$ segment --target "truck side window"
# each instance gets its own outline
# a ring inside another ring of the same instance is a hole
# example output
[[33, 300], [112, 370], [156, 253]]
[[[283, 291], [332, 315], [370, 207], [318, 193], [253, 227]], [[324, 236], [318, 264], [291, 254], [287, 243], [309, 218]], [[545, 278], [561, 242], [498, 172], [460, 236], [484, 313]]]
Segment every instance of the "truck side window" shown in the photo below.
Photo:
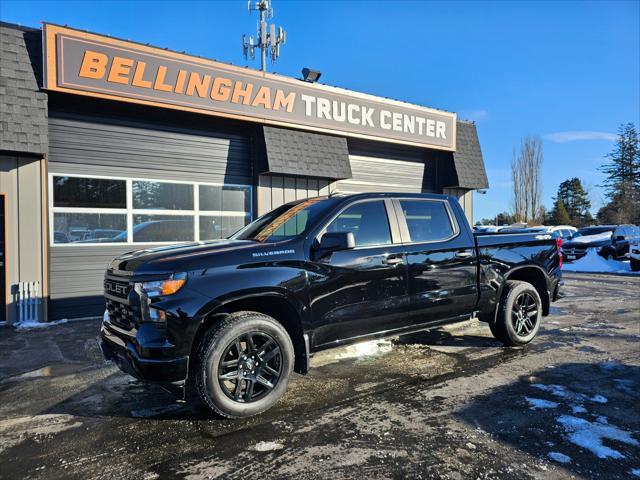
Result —
[[383, 201], [370, 201], [358, 203], [349, 207], [337, 216], [326, 228], [326, 232], [352, 232], [354, 235], [356, 246], [388, 245], [392, 243], [386, 209]]
[[401, 200], [400, 203], [404, 214], [411, 239], [411, 242], [428, 242], [441, 240], [445, 240], [453, 235], [454, 229], [452, 225], [444, 203], [438, 201], [418, 200]]

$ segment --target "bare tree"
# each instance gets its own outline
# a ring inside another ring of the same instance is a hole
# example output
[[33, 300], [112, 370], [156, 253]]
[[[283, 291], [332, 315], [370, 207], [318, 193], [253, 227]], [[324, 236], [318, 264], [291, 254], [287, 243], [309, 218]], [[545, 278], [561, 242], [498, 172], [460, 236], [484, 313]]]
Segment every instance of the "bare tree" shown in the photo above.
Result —
[[511, 166], [513, 189], [513, 207], [515, 220], [522, 222], [542, 222], [544, 214], [541, 203], [542, 193], [542, 183], [541, 172], [544, 159], [542, 140], [538, 137], [524, 137], [521, 142], [519, 154], [514, 151]]
[[513, 216], [515, 221], [518, 222], [524, 221], [524, 200], [523, 196], [524, 188], [522, 180], [522, 170], [520, 167], [521, 162], [520, 157], [518, 157], [514, 147], [511, 163], [511, 170], [513, 194]]

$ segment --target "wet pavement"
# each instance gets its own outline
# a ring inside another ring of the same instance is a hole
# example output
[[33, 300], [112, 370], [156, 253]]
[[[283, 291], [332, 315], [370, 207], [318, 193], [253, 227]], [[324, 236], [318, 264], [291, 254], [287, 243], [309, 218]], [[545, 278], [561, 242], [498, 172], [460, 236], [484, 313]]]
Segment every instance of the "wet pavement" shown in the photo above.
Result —
[[347, 478], [640, 478], [640, 278], [573, 274], [565, 276], [567, 296], [555, 304], [537, 339], [525, 348], [506, 349], [493, 339], [487, 326], [473, 321], [429, 332], [365, 343], [315, 354], [309, 376], [295, 376], [285, 397], [274, 409], [258, 417], [240, 421], [219, 420], [201, 406], [180, 404], [158, 386], [142, 384], [103, 361], [95, 340], [99, 325], [97, 321], [72, 322], [41, 329], [18, 332], [9, 327], [0, 328], [0, 478], [132, 478], [280, 478], [284, 479]]

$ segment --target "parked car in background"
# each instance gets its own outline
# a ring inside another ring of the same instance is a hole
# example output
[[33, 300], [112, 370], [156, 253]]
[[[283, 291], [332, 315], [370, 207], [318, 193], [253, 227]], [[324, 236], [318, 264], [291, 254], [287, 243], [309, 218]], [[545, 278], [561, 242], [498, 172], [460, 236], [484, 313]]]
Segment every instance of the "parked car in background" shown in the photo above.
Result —
[[548, 227], [548, 233], [557, 233], [557, 238], [561, 238], [565, 241], [571, 238], [578, 230], [577, 228], [572, 226], [566, 225], [561, 225], [555, 226]]
[[69, 242], [76, 242], [91, 239], [91, 230], [84, 228], [71, 228], [67, 234]]
[[70, 241], [69, 240], [66, 233], [59, 231], [55, 231], [54, 234], [54, 243], [67, 243]]
[[473, 227], [474, 232], [481, 233], [494, 233], [499, 231], [499, 230], [504, 227], [493, 225], [477, 225]]
[[605, 258], [612, 260], [628, 256], [629, 252], [629, 239], [639, 236], [638, 227], [631, 225], [602, 225], [582, 228], [575, 233], [571, 239], [563, 243], [563, 253], [565, 261], [570, 262], [581, 258], [586, 255], [588, 249], [591, 248], [597, 249], [598, 254]]
[[111, 229], [96, 229], [92, 231], [91, 239], [112, 239], [117, 236], [123, 233], [127, 233], [121, 230]]
[[631, 270], [635, 272], [640, 271], [640, 235], [629, 240], [630, 249], [629, 253]]
[[640, 230], [638, 227], [631, 225], [619, 225], [614, 230], [611, 239], [611, 244], [602, 248], [600, 252], [600, 255], [608, 259], [616, 259], [629, 257], [630, 245], [630, 240], [640, 236]]

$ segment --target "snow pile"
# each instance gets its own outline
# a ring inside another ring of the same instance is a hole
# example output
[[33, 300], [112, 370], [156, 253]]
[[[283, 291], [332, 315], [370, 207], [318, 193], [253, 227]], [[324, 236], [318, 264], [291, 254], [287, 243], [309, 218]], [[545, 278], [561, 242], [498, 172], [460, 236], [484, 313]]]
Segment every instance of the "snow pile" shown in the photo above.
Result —
[[608, 260], [598, 255], [597, 250], [593, 248], [590, 248], [584, 257], [571, 263], [564, 263], [562, 268], [566, 271], [581, 272], [608, 273], [631, 273], [640, 274], [640, 272], [631, 272], [629, 261]]
[[18, 323], [13, 326], [18, 330], [25, 330], [41, 328], [49, 327], [66, 323], [68, 322], [68, 318], [56, 321], [48, 322], [42, 322], [35, 320], [31, 320]]

